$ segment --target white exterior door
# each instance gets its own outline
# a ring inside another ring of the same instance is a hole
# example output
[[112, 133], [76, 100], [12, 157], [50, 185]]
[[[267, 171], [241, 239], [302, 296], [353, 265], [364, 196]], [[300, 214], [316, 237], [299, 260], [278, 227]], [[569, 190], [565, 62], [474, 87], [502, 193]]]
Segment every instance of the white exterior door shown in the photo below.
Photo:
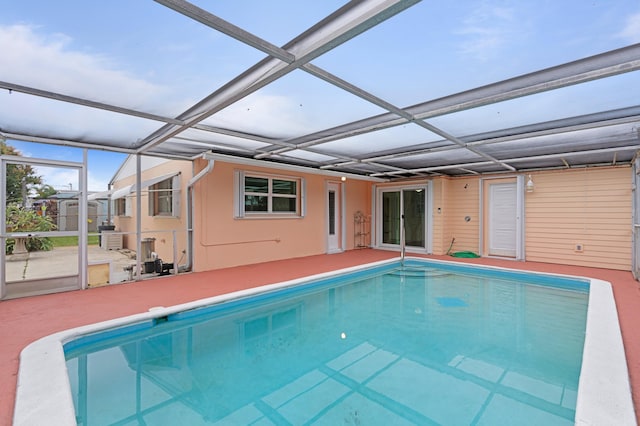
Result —
[[488, 254], [493, 256], [516, 257], [517, 237], [517, 186], [515, 182], [512, 183], [497, 183], [489, 185], [489, 197], [488, 222], [489, 228], [488, 237]]
[[341, 205], [341, 195], [340, 191], [341, 185], [337, 183], [329, 182], [327, 186], [327, 253], [334, 253], [342, 251], [342, 228]]

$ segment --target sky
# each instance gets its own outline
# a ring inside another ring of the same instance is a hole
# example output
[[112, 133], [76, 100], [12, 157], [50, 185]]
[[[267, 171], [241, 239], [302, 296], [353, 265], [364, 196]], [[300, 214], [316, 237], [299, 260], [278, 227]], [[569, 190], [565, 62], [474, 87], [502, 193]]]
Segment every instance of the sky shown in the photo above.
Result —
[[[153, 1], [112, 0], [107, 2], [79, 0], [0, 0], [0, 80], [157, 114], [176, 116], [263, 58], [264, 54], [176, 13]], [[312, 62], [317, 65], [396, 105], [407, 106], [548, 67], [640, 42], [640, 0], [462, 0], [433, 2], [423, 1]], [[208, 119], [208, 123], [287, 139], [376, 114], [382, 110], [302, 72], [294, 72], [274, 84], [260, 90]], [[160, 127], [158, 122], [64, 104], [0, 89], [0, 130], [44, 134], [57, 138], [84, 141], [116, 140], [126, 148]], [[344, 4], [340, 1], [260, 0], [209, 1], [199, 0], [192, 3], [276, 45], [281, 46]], [[475, 113], [439, 119], [434, 122], [455, 135], [483, 131], [483, 126], [499, 114], [504, 126], [520, 124], [507, 110], [524, 109], [551, 116], [560, 104], [570, 114], [590, 113], [595, 91], [598, 100], [616, 108], [637, 104], [639, 80], [633, 75], [586, 87], [585, 91], [569, 90], [534, 97], [535, 102], [525, 105], [515, 102], [486, 108]], [[102, 192], [125, 157], [121, 154], [89, 151], [89, 190]], [[8, 141], [26, 156], [81, 161], [81, 149]], [[68, 185], [69, 178], [57, 169], [41, 171], [55, 188]], [[402, 134], [408, 140], [425, 136]]]
[[[88, 190], [92, 192], [99, 192], [106, 191], [110, 182], [118, 168], [126, 158], [126, 154], [93, 150], [87, 150]], [[6, 143], [14, 147], [25, 157], [44, 159], [59, 161], [81, 163], [83, 162], [83, 149], [79, 148], [24, 142], [10, 140]], [[73, 169], [58, 167], [45, 167], [34, 165], [35, 173], [43, 178], [45, 183], [51, 185], [57, 190], [78, 190], [80, 177], [78, 172]]]

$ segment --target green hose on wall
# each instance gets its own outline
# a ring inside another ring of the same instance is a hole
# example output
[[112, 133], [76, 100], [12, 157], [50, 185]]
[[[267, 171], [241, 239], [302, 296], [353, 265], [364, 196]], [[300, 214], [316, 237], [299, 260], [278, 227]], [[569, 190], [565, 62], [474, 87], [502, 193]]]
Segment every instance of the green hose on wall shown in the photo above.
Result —
[[450, 246], [447, 252], [447, 255], [454, 257], [461, 258], [479, 258], [480, 256], [474, 252], [468, 251], [451, 252], [453, 245], [455, 241], [455, 237], [453, 237]]

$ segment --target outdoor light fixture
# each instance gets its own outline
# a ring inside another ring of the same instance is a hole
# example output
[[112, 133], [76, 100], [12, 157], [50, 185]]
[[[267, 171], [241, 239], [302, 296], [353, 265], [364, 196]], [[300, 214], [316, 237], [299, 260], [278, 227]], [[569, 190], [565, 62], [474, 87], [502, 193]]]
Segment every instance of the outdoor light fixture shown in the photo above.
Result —
[[533, 192], [534, 190], [534, 183], [532, 180], [532, 179], [531, 175], [528, 175], [528, 180], [526, 184], [526, 192]]
[[342, 182], [346, 181], [347, 177], [346, 179], [346, 176], [342, 176], [341, 179]]

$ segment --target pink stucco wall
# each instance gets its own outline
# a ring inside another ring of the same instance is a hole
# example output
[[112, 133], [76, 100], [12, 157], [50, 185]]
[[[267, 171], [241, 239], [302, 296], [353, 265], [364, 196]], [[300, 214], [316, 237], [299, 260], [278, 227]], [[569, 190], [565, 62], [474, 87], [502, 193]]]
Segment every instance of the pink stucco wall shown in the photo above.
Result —
[[[279, 171], [251, 166], [226, 163], [216, 161], [214, 169], [196, 184], [194, 191], [195, 208], [194, 221], [194, 269], [198, 271], [298, 257], [327, 253], [327, 215], [326, 186], [328, 182], [341, 183], [341, 178], [316, 174], [307, 174], [295, 171]], [[256, 172], [293, 178], [304, 178], [306, 185], [306, 213], [304, 217], [270, 218], [235, 218], [233, 209], [234, 193], [234, 170], [241, 170], [245, 172]], [[356, 180], [346, 180], [343, 187], [348, 201], [345, 206], [345, 249], [353, 248], [353, 215], [357, 210], [370, 212], [370, 183]], [[199, 161], [195, 170], [204, 168], [204, 161]]]
[[[170, 161], [143, 171], [141, 177], [142, 181], [180, 171], [180, 191], [173, 194], [181, 199], [178, 215], [173, 217], [149, 216], [148, 211], [148, 193], [144, 189], [141, 196], [141, 205], [142, 209], [141, 222], [142, 238], [155, 238], [154, 245], [155, 251], [165, 264], [173, 261], [174, 251], [173, 236], [175, 231], [176, 242], [177, 264], [186, 264], [187, 236], [187, 214], [185, 196], [187, 184], [192, 175], [192, 163], [188, 161]], [[131, 195], [131, 210], [129, 216], [114, 216], [114, 223], [117, 231], [130, 233], [123, 236], [123, 246], [136, 251], [136, 203], [135, 194]], [[135, 175], [126, 177], [114, 183], [114, 190], [136, 183]]]

